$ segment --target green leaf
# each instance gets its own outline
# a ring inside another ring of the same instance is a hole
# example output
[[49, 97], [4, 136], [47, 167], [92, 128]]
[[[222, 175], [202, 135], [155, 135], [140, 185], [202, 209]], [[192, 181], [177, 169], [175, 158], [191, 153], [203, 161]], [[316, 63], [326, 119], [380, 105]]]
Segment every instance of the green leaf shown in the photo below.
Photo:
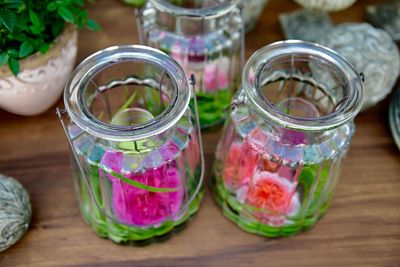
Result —
[[40, 53], [43, 54], [47, 53], [48, 49], [49, 51], [49, 46], [51, 46], [47, 43], [42, 43], [39, 48]]
[[9, 56], [8, 55], [6, 52], [2, 52], [1, 54], [0, 52], [0, 65], [2, 65], [7, 64]]
[[93, 20], [92, 19], [88, 19], [86, 24], [89, 29], [95, 31], [99, 31], [101, 28], [99, 24]]
[[58, 14], [66, 21], [72, 23], [74, 23], [74, 17], [73, 13], [67, 8], [62, 6], [58, 9]]
[[75, 3], [76, 4], [80, 6], [83, 6], [84, 4], [84, 0], [76, 0], [74, 1]]
[[62, 23], [56, 23], [52, 24], [51, 29], [52, 35], [54, 36], [58, 36], [60, 33], [64, 28], [64, 22]]
[[19, 52], [19, 56], [20, 58], [24, 58], [30, 55], [34, 51], [34, 47], [29, 40], [26, 40], [21, 44]]
[[18, 58], [19, 56], [19, 51], [18, 51], [15, 49], [9, 49], [7, 52], [10, 57]]
[[150, 192], [162, 192], [166, 193], [170, 192], [174, 192], [178, 191], [179, 188], [156, 187], [150, 186], [136, 181], [131, 179], [129, 179], [118, 173], [114, 171], [107, 170], [104, 168], [100, 168], [104, 171], [116, 178], [117, 178], [130, 185]]
[[23, 0], [3, 0], [3, 3], [6, 8], [14, 9], [18, 9], [24, 6], [25, 6], [25, 4]]
[[50, 11], [54, 11], [58, 8], [58, 4], [56, 2], [52, 2], [47, 5], [47, 10]]
[[8, 64], [9, 68], [14, 75], [17, 76], [18, 72], [19, 74], [20, 67], [19, 62], [15, 59], [11, 57], [9, 57], [8, 62]]
[[0, 10], [0, 21], [5, 27], [10, 32], [12, 32], [17, 21], [17, 17], [16, 13], [6, 9], [2, 9], [4, 10]]
[[33, 11], [31, 10], [29, 10], [29, 16], [31, 21], [33, 25], [40, 25], [42, 24], [40, 19], [38, 15]]

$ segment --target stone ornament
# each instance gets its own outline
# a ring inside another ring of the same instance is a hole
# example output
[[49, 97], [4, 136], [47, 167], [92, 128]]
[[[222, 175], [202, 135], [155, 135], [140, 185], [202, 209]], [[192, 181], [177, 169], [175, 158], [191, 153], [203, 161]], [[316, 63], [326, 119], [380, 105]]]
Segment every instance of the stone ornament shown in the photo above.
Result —
[[391, 36], [393, 40], [400, 40], [400, 1], [393, 1], [386, 4], [380, 5], [368, 6], [366, 10], [367, 12], [367, 18], [370, 23], [376, 27], [380, 28], [384, 30]]
[[399, 149], [400, 149], [400, 92], [399, 87], [396, 92], [393, 95], [390, 106], [389, 111], [389, 122], [393, 137]]
[[332, 12], [341, 10], [345, 9], [349, 7], [357, 1], [355, 0], [296, 0], [294, 1], [301, 5], [305, 8], [321, 11], [328, 12]]
[[46, 54], [37, 53], [21, 61], [21, 70], [17, 77], [10, 72], [7, 65], [0, 66], [0, 108], [19, 115], [36, 115], [43, 112], [52, 106], [59, 98], [64, 87], [65, 82], [73, 67], [75, 62], [77, 51], [77, 33], [76, 29], [70, 26], [55, 40], [54, 44]]
[[289, 39], [303, 40], [311, 42], [315, 42], [323, 35], [328, 33], [334, 27], [332, 22], [329, 16], [322, 12], [318, 12], [306, 9], [302, 9], [289, 13], [280, 14], [279, 17], [280, 22], [286, 38]]
[[396, 45], [385, 31], [377, 29], [366, 23], [359, 24], [353, 23], [347, 23], [339, 25], [332, 30], [329, 35], [323, 35], [319, 43], [335, 50], [351, 62], [358, 72], [363, 73], [365, 78], [364, 84], [365, 92], [365, 96], [362, 110], [365, 110], [373, 106], [387, 96], [390, 92], [396, 81], [400, 71], [400, 61], [399, 52]]
[[251, 1], [242, 0], [241, 2], [243, 5], [243, 18], [245, 22], [245, 28], [246, 32], [250, 31], [254, 28], [258, 21], [263, 11], [266, 4], [267, 4], [268, 0], [249, 0]]
[[16, 180], [10, 177], [0, 175], [0, 252], [4, 251], [14, 244], [24, 235], [28, 228], [31, 217], [31, 207], [28, 193], [22, 185]]

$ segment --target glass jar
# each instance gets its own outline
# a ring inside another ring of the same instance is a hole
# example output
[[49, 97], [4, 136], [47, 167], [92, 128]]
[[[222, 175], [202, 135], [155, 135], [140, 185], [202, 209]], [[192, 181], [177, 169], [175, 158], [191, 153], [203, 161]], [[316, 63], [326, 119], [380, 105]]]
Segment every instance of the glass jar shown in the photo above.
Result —
[[191, 94], [189, 83], [184, 71], [176, 61], [160, 51], [142, 46], [122, 46], [108, 48], [92, 55], [82, 62], [73, 72], [66, 85], [64, 95], [66, 113], [70, 119], [66, 124], [60, 111], [59, 116], [67, 136], [74, 156], [73, 167], [75, 186], [83, 219], [95, 230], [99, 236], [108, 238], [118, 243], [141, 240], [163, 235], [187, 221], [189, 217], [198, 210], [203, 193], [202, 186], [204, 163], [201, 139], [189, 105]]
[[247, 231], [269, 237], [288, 236], [309, 228], [325, 214], [331, 198], [343, 159], [349, 146], [354, 130], [353, 119], [361, 108], [363, 93], [363, 89], [360, 77], [351, 65], [334, 51], [315, 44], [298, 41], [285, 41], [269, 45], [257, 51], [249, 60], [244, 68], [242, 87], [233, 100], [231, 112], [215, 154], [216, 158], [212, 183], [215, 198], [226, 216]]
[[226, 115], [225, 110], [228, 106], [236, 88], [238, 87], [244, 46], [243, 45], [244, 36], [241, 12], [236, 1], [224, 0], [194, 1], [150, 0], [140, 12], [139, 30], [141, 41], [145, 44], [160, 49], [171, 56], [180, 63], [188, 74], [195, 74], [197, 81], [196, 90], [201, 128], [208, 128], [222, 123]]

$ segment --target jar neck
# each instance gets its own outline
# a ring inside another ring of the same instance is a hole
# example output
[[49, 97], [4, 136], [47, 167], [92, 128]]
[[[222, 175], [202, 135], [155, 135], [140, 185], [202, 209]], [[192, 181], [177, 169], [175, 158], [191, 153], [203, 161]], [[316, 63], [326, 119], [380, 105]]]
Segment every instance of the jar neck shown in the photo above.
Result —
[[252, 111], [273, 124], [282, 128], [303, 132], [323, 132], [337, 128], [353, 120], [361, 108], [363, 97], [363, 88], [360, 76], [348, 61], [332, 50], [316, 44], [306, 42], [290, 40], [271, 44], [257, 51], [247, 62], [243, 74], [243, 90]]
[[180, 35], [188, 36], [199, 35], [217, 31], [224, 25], [229, 25], [231, 20], [236, 17], [240, 16], [240, 12], [235, 3], [228, 0], [226, 0], [209, 7], [191, 8], [184, 8], [173, 4], [166, 0], [151, 0], [149, 5], [152, 10], [152, 16], [154, 16], [154, 20], [158, 27], [167, 31], [176, 33]]
[[[145, 140], [157, 135], [163, 134], [176, 125], [183, 117], [189, 106], [191, 92], [186, 74], [180, 65], [164, 53], [152, 48], [141, 46], [121, 46], [107, 48], [92, 55], [83, 61], [72, 73], [66, 84], [64, 92], [64, 101], [67, 113], [73, 122], [88, 133], [104, 140], [120, 142]], [[142, 109], [153, 108], [154, 113], [149, 115]], [[159, 103], [156, 109], [154, 103]]]

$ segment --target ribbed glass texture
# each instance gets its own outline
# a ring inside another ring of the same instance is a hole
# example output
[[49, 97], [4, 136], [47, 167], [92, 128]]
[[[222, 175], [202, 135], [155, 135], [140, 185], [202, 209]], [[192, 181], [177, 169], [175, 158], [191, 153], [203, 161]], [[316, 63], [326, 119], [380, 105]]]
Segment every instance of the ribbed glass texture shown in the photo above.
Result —
[[198, 210], [203, 193], [202, 184], [202, 175], [201, 144], [192, 110], [189, 106], [190, 92], [188, 81], [182, 69], [165, 54], [154, 49], [138, 46], [121, 46], [107, 49], [93, 55], [78, 66], [66, 87], [65, 101], [70, 120], [66, 127], [67, 134], [71, 142], [74, 157], [73, 164], [75, 186], [83, 219], [95, 230], [99, 236], [108, 238], [118, 243], [144, 240], [164, 235], [185, 222]]
[[239, 10], [234, 2], [229, 0], [220, 1], [215, 0], [207, 1], [184, 1], [150, 0], [142, 12], [142, 30], [143, 40], [145, 44], [163, 51], [171, 56], [180, 63], [188, 75], [194, 74], [197, 80], [196, 91], [201, 125], [203, 129], [220, 125], [226, 117], [225, 111], [240, 82], [240, 60], [242, 25], [242, 20]]
[[[313, 226], [316, 221], [324, 215], [330, 202], [341, 167], [355, 129], [350, 115], [337, 126], [326, 127], [329, 123], [337, 121], [337, 116], [345, 116], [344, 109], [354, 101], [362, 102], [362, 92], [358, 75], [354, 72], [353, 79], [347, 80], [342, 75], [340, 64], [348, 64], [344, 61], [336, 66], [329, 61], [338, 55], [332, 51], [307, 43], [289, 41], [272, 45], [255, 54], [246, 65], [244, 78], [248, 81], [235, 97], [220, 141], [216, 150], [212, 186], [215, 198], [226, 216], [247, 231], [269, 237], [290, 236]], [[313, 54], [314, 49], [318, 49], [324, 54]], [[361, 103], [352, 111], [358, 112]], [[260, 108], [264, 101], [266, 109]], [[261, 103], [259, 107], [254, 104]]]

